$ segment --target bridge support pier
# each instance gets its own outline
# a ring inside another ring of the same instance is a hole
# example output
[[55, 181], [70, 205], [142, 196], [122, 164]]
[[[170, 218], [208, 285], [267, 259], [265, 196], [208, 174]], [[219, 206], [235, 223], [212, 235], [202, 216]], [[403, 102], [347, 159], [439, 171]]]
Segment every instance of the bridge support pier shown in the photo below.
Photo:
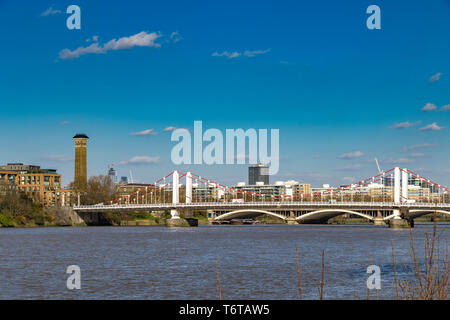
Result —
[[389, 222], [389, 227], [392, 228], [412, 228], [413, 226], [413, 224], [409, 221], [405, 219], [390, 219]]
[[380, 212], [378, 209], [377, 216], [378, 217], [374, 218], [373, 223], [375, 225], [380, 225], [385, 226], [386, 224], [386, 223], [383, 219], [383, 215], [382, 217], [381, 210]]
[[394, 216], [393, 218], [389, 220], [389, 227], [392, 228], [411, 228], [413, 227], [413, 223], [410, 221], [406, 219], [402, 218], [402, 216], [405, 216], [404, 211], [402, 215], [400, 212], [400, 210], [396, 209], [394, 209]]
[[373, 224], [375, 225], [384, 226], [386, 225], [386, 222], [382, 219], [384, 218], [378, 219], [380, 218], [376, 218], [373, 220]]
[[198, 221], [195, 219], [186, 219], [180, 218], [178, 210], [174, 209], [172, 209], [170, 213], [171, 213], [171, 218], [166, 220], [166, 226], [169, 227], [187, 227], [198, 226]]
[[295, 218], [295, 215], [293, 211], [290, 211], [290, 214], [288, 218], [286, 219], [287, 223], [287, 224], [292, 225], [298, 224]]

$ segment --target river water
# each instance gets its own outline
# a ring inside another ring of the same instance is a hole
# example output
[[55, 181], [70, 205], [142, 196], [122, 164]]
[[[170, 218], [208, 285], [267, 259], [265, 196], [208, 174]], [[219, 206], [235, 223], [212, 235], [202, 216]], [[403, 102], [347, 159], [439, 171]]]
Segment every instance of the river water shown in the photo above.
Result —
[[[393, 298], [393, 281], [391, 245], [393, 240], [398, 270], [411, 262], [409, 255], [410, 230], [397, 230], [369, 225], [254, 225], [250, 226], [201, 226], [197, 228], [172, 229], [163, 227], [104, 227], [0, 229], [0, 299], [218, 299], [216, 264], [217, 257], [223, 298], [228, 299], [298, 299], [296, 249], [299, 248], [303, 297], [309, 299], [318, 299], [318, 282], [321, 276], [321, 251], [325, 250], [325, 278], [324, 299], [365, 299], [367, 292], [366, 282], [368, 275], [366, 271], [372, 255], [372, 263], [381, 267], [381, 283], [380, 298]], [[78, 265], [81, 270], [81, 290], [68, 290], [65, 283], [70, 275], [65, 271], [69, 265]], [[419, 257], [423, 260], [424, 233], [432, 231], [432, 224], [416, 224], [413, 232]], [[449, 224], [439, 224], [438, 231], [442, 234], [441, 247], [446, 245], [444, 239], [448, 238]]]

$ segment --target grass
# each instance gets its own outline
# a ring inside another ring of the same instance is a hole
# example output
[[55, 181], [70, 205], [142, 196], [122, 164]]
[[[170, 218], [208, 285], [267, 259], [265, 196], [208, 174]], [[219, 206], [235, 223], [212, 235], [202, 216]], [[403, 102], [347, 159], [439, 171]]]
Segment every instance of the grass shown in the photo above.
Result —
[[156, 218], [149, 212], [133, 212], [131, 215], [131, 219], [134, 220], [155, 220]]

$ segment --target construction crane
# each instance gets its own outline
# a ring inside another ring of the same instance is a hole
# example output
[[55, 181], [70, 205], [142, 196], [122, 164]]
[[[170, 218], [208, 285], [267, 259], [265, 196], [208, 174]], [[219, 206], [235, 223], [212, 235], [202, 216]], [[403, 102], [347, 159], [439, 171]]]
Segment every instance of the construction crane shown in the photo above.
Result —
[[130, 169], [130, 178], [132, 185], [134, 183], [133, 178], [132, 172]]
[[379, 173], [381, 174], [382, 172], [380, 168], [379, 163], [377, 159], [378, 158], [373, 159], [375, 160]]
[[384, 186], [383, 179], [384, 175], [384, 171], [382, 170], [381, 169], [378, 161], [376, 157], [374, 160], [375, 160], [378, 170], [378, 171], [381, 176], [380, 177], [382, 186], [383, 184]]

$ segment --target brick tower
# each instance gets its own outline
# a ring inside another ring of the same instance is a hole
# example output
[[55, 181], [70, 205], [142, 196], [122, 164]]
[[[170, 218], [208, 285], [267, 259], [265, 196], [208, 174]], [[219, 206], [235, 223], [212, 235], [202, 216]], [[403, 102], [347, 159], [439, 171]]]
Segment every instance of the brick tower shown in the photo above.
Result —
[[86, 190], [87, 184], [87, 140], [90, 138], [84, 134], [76, 134], [73, 138], [75, 141], [75, 168], [74, 185], [75, 189], [80, 190]]

